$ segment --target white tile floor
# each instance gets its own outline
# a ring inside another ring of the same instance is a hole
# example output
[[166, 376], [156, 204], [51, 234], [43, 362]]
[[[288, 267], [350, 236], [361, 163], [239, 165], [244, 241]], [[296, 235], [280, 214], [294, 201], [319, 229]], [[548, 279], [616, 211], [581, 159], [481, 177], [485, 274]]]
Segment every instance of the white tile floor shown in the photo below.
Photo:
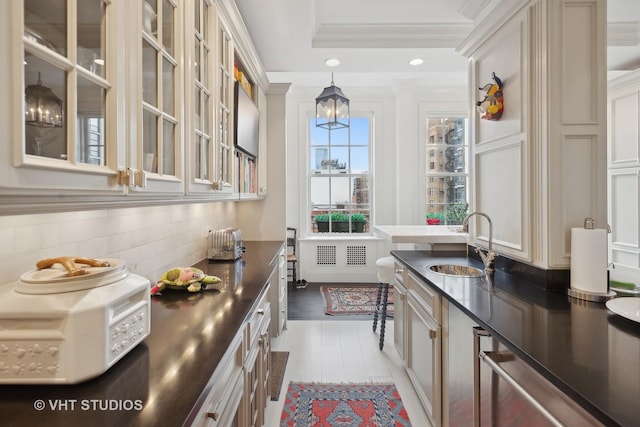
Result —
[[413, 426], [422, 427], [431, 425], [420, 404], [393, 344], [393, 321], [387, 320], [384, 347], [381, 352], [378, 347], [379, 332], [373, 333], [371, 321], [341, 321], [329, 320], [315, 321], [289, 320], [285, 331], [271, 342], [273, 351], [290, 351], [279, 400], [269, 402], [267, 407], [265, 427], [279, 427], [280, 417], [288, 385], [290, 381], [339, 382], [392, 382], [396, 385]]

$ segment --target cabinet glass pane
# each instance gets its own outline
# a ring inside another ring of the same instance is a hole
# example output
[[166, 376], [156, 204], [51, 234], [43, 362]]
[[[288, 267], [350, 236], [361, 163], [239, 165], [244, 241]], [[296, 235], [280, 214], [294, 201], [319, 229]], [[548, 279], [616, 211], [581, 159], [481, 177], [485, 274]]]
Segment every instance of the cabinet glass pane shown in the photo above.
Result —
[[157, 106], [157, 59], [157, 50], [146, 41], [142, 40], [143, 60], [143, 74], [142, 78], [143, 88], [143, 100], [148, 103], [154, 106]]
[[210, 130], [209, 129], [209, 96], [205, 93], [203, 93], [202, 116], [203, 117], [202, 124], [202, 129], [203, 133], [208, 134], [209, 134]]
[[151, 172], [157, 172], [158, 135], [157, 132], [157, 124], [158, 117], [150, 111], [144, 110], [143, 115], [143, 170]]
[[200, 81], [201, 81], [204, 86], [208, 86], [208, 80], [209, 82], [208, 75], [208, 67], [207, 67], [209, 56], [209, 51], [208, 49], [205, 45], [202, 49], [202, 58], [199, 69], [200, 68], [202, 73]]
[[163, 166], [162, 173], [166, 175], [175, 175], [175, 125], [170, 122], [165, 120], [163, 124]]
[[175, 89], [174, 88], [174, 78], [175, 68], [173, 64], [165, 58], [163, 58], [163, 110], [166, 114], [175, 115], [174, 98]]
[[204, 155], [204, 159], [202, 163], [202, 179], [209, 180], [212, 178], [210, 172], [211, 168], [212, 148], [211, 140], [207, 138], [203, 138], [202, 142], [204, 146], [203, 149]]
[[162, 40], [164, 48], [169, 54], [174, 55], [174, 13], [175, 13], [173, 5], [167, 0], [164, 0], [162, 4]]
[[146, 0], [142, 2], [142, 20], [143, 30], [149, 34], [156, 36], [157, 34], [157, 0]]
[[197, 0], [195, 1], [194, 2], [194, 27], [196, 31], [201, 32], [200, 18], [201, 6], [202, 8], [201, 0]]
[[103, 48], [104, 30], [103, 26], [104, 18], [104, 2], [101, 0], [84, 0], [77, 3], [77, 23], [78, 64], [88, 70], [100, 76], [104, 76], [104, 61]]
[[221, 104], [223, 105], [227, 105], [226, 102], [227, 102], [226, 89], [227, 85], [225, 79], [226, 81], [226, 74], [224, 70], [220, 68], [219, 75], [219, 99]]
[[202, 81], [201, 69], [200, 64], [201, 64], [200, 55], [200, 47], [201, 41], [196, 35], [194, 45], [194, 65], [193, 63], [194, 71], [194, 78], [198, 81]]
[[220, 178], [222, 181], [227, 183], [231, 182], [230, 171], [230, 149], [221, 145], [220, 150], [219, 166], [220, 174]]
[[202, 152], [201, 137], [195, 135], [194, 139], [195, 143], [194, 144], [194, 161], [195, 179], [202, 178]]
[[77, 95], [77, 125], [76, 154], [78, 162], [100, 165], [105, 165], [105, 131], [104, 127], [105, 95], [104, 89], [89, 81], [81, 77], [78, 77]]
[[66, 0], [48, 0], [44, 2], [41, 0], [24, 0], [24, 15], [25, 35], [32, 40], [64, 56], [67, 56], [67, 4]]
[[67, 145], [65, 120], [67, 100], [66, 93], [66, 73], [37, 57], [25, 52], [24, 57], [25, 87], [25, 153], [40, 156], [58, 159], [67, 159]]
[[195, 116], [194, 121], [194, 125], [196, 130], [201, 130], [202, 126], [201, 125], [202, 121], [201, 100], [201, 90], [196, 86], [194, 96], [194, 112]]

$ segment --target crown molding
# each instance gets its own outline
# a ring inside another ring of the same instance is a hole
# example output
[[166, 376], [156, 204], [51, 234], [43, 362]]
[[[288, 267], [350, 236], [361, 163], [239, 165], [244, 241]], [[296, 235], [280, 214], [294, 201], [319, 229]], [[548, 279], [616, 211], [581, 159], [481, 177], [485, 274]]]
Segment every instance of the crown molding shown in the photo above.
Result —
[[454, 48], [467, 37], [472, 28], [472, 24], [451, 23], [435, 24], [402, 24], [367, 23], [363, 24], [319, 24], [311, 44], [315, 48], [327, 48], [331, 47], [340, 48]]

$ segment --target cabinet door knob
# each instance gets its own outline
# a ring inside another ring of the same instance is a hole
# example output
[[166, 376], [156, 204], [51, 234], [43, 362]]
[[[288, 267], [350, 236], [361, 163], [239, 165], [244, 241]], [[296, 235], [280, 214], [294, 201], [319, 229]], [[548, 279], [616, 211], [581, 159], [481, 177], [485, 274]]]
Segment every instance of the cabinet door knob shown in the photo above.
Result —
[[217, 421], [219, 417], [219, 413], [217, 412], [207, 412], [206, 414], [208, 418], [212, 418], [215, 421]]
[[430, 329], [429, 332], [429, 338], [431, 339], [435, 339], [437, 336], [437, 331], [432, 329]]
[[258, 309], [256, 312], [261, 315], [264, 315], [265, 313], [264, 309]]

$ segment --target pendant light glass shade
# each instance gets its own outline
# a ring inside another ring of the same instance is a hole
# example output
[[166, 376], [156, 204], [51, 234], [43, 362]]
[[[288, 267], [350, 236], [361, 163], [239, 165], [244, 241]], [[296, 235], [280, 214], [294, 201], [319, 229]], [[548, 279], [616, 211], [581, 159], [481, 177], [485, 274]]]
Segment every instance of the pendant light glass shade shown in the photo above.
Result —
[[39, 72], [37, 84], [28, 86], [25, 90], [25, 124], [46, 128], [63, 127], [63, 117], [62, 100], [56, 96], [50, 88], [43, 86]]
[[340, 88], [335, 86], [333, 80], [333, 73], [330, 87], [325, 87], [323, 91], [316, 99], [316, 126], [330, 130], [349, 127], [349, 99], [345, 96]]

